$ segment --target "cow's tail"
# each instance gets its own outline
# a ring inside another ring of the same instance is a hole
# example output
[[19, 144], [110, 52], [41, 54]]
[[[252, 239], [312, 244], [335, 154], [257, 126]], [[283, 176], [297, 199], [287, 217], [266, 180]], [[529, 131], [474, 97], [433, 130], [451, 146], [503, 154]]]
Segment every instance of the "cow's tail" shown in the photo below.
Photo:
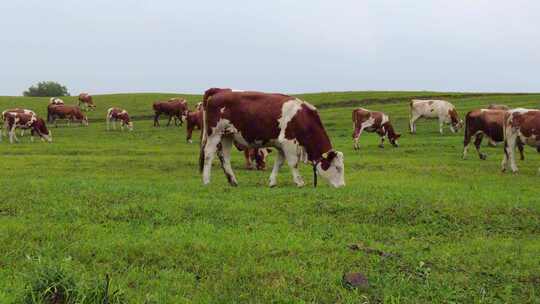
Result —
[[207, 140], [207, 130], [208, 126], [207, 119], [207, 110], [206, 103], [207, 102], [203, 103], [202, 114], [202, 128], [200, 136], [200, 145], [199, 166], [199, 170], [201, 174], [203, 171], [205, 159], [205, 154], [204, 152]]
[[471, 121], [471, 112], [468, 112], [465, 117], [465, 124], [464, 137], [466, 141], [470, 136], [469, 131], [470, 133], [470, 126], [472, 122]]

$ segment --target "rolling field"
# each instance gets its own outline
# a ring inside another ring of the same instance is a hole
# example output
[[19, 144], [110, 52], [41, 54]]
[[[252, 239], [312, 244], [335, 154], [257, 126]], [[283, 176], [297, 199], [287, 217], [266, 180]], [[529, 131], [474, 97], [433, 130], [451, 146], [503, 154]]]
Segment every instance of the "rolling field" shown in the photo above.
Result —
[[[502, 147], [489, 148], [484, 141], [482, 148], [489, 155], [486, 161], [479, 160], [471, 144], [468, 160], [462, 160], [463, 130], [453, 135], [446, 127], [444, 136], [438, 135], [438, 122], [419, 120], [416, 135], [408, 134], [408, 99], [412, 96], [443, 96], [456, 105], [461, 118], [470, 110], [495, 103], [534, 108], [540, 107], [540, 94], [489, 95], [425, 92], [345, 92], [298, 95], [319, 107], [321, 116], [335, 148], [345, 154], [346, 187], [334, 190], [320, 179], [319, 188], [311, 188], [312, 170], [305, 164], [301, 170], [307, 186], [299, 189], [294, 186], [290, 172], [285, 165], [281, 170], [276, 188], [268, 188], [267, 183], [274, 155], [270, 154], [266, 172], [244, 170], [243, 153], [233, 152], [233, 165], [240, 187], [230, 188], [216, 160], [213, 167], [211, 185], [203, 187], [198, 169], [198, 130], [194, 134], [194, 144], [185, 143], [185, 128], [166, 127], [164, 118], [160, 129], [152, 127], [151, 102], [177, 94], [123, 94], [95, 96], [97, 111], [89, 113], [90, 127], [52, 127], [54, 142], [50, 144], [40, 142], [30, 143], [27, 135], [17, 144], [10, 145], [5, 138], [0, 144], [0, 303], [19, 303], [33, 290], [29, 284], [46, 265], [59, 268], [76, 283], [86, 286], [110, 276], [110, 289], [118, 291], [127, 303], [302, 303], [540, 303], [540, 174], [540, 154], [530, 147], [525, 148], [525, 161], [517, 161], [520, 171], [517, 175], [500, 173]], [[378, 148], [378, 135], [365, 132], [360, 139], [361, 151], [353, 152], [351, 110], [365, 99], [366, 108], [387, 112], [401, 136], [399, 148]], [[112, 105], [126, 108], [135, 119], [133, 132], [105, 131], [105, 111]], [[0, 97], [0, 108], [21, 107], [33, 109], [44, 117], [48, 98]], [[367, 277], [369, 285], [353, 290], [342, 286], [342, 275], [358, 271]], [[191, 106], [201, 100], [200, 96], [184, 95]], [[68, 97], [66, 103], [74, 103], [75, 97]]]

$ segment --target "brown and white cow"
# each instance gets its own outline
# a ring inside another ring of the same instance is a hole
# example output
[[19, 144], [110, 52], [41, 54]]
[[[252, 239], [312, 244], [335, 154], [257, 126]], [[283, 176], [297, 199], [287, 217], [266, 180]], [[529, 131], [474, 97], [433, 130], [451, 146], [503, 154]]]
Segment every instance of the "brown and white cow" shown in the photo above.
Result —
[[195, 128], [196, 128], [200, 130], [202, 129], [202, 110], [197, 110], [192, 112], [188, 110], [186, 121], [187, 121], [186, 140], [188, 143], [192, 143], [192, 133]]
[[49, 100], [49, 104], [62, 105], [64, 104], [64, 101], [61, 99], [57, 97], [51, 97]]
[[[8, 113], [22, 113], [31, 115], [35, 115], [37, 114], [33, 111], [28, 109], [18, 108], [12, 108], [10, 109], [4, 110], [1, 115], [2, 121], [5, 122], [6, 122], [6, 118]], [[20, 135], [23, 136], [24, 136], [24, 134], [25, 128], [21, 128], [21, 132]], [[2, 130], [0, 128], [0, 137], [1, 135]]]
[[82, 109], [81, 105], [83, 105], [85, 110], [87, 111], [90, 110], [95, 110], [96, 107], [94, 103], [93, 104], [93, 100], [92, 96], [87, 93], [80, 93], [78, 97], [78, 106]]
[[246, 168], [248, 169], [265, 170], [266, 168], [266, 159], [270, 152], [271, 154], [271, 149], [269, 148], [248, 148], [244, 150], [244, 156], [246, 163]]
[[458, 131], [461, 127], [463, 122], [459, 120], [458, 114], [453, 104], [447, 101], [441, 100], [421, 100], [413, 99], [410, 103], [410, 133], [416, 133], [416, 122], [419, 118], [434, 119], [439, 119], [439, 129], [441, 136], [443, 133], [443, 128], [444, 124], [450, 124], [450, 130], [454, 133]]
[[394, 147], [398, 147], [398, 138], [402, 135], [396, 133], [388, 117], [385, 113], [372, 111], [363, 108], [353, 109], [352, 116], [353, 124], [354, 132], [353, 130], [354, 149], [358, 151], [359, 147], [358, 141], [363, 131], [372, 132], [376, 132], [381, 138], [380, 148], [384, 148], [384, 137], [386, 136], [390, 142]]
[[187, 116], [188, 109], [186, 100], [181, 98], [172, 98], [167, 101], [158, 101], [154, 102], [153, 107], [155, 113], [154, 120], [154, 126], [160, 126], [159, 121], [159, 116], [162, 114], [168, 115], [169, 119], [167, 125], [169, 126], [174, 116], [175, 120], [175, 125], [179, 125], [177, 123], [178, 120], [181, 126], [183, 123], [183, 116]]
[[[484, 153], [480, 152], [480, 146], [484, 135], [488, 137], [489, 140], [495, 143], [504, 142], [504, 129], [503, 131], [504, 118], [507, 111], [505, 110], [477, 109], [467, 113], [465, 119], [465, 126], [463, 159], [466, 159], [469, 145], [473, 136], [475, 138], [474, 145], [480, 159], [485, 160], [488, 156]], [[521, 159], [524, 159], [522, 143], [518, 140], [517, 145], [521, 155]]]
[[[46, 126], [45, 121], [34, 114], [15, 112], [6, 112], [4, 118], [5, 116], [4, 126], [6, 134], [9, 134], [10, 142], [11, 144], [15, 141], [18, 142], [18, 139], [15, 133], [16, 128], [25, 129], [30, 129], [31, 133], [31, 141], [34, 142], [34, 135], [37, 134], [41, 139], [45, 141], [52, 142], [52, 133]], [[0, 133], [0, 142], [2, 139], [3, 135]]]
[[[509, 163], [511, 171], [515, 173], [518, 169], [515, 160], [515, 148], [518, 144], [519, 139], [522, 143], [536, 148], [539, 153], [540, 151], [540, 110], [518, 108], [506, 112], [504, 120], [504, 155], [501, 166], [503, 172], [506, 171]], [[540, 167], [538, 172], [540, 173]]]
[[124, 126], [126, 126], [129, 131], [133, 131], [133, 124], [127, 111], [123, 109], [122, 109], [114, 107], [108, 109], [106, 119], [107, 130], [110, 130], [110, 123], [112, 122], [113, 129], [116, 129], [116, 121], [120, 121], [120, 126], [122, 131], [124, 130]]
[[300, 174], [298, 168], [302, 154], [306, 154], [313, 167], [315, 186], [317, 174], [322, 175], [333, 187], [340, 187], [345, 185], [344, 174], [344, 162], [342, 153], [334, 150], [315, 107], [308, 103], [292, 96], [280, 94], [269, 94], [257, 92], [233, 92], [229, 89], [219, 89], [213, 88], [205, 92], [203, 103], [203, 136], [201, 145], [200, 168], [203, 174], [203, 184], [209, 184], [212, 161], [219, 147], [222, 167], [230, 184], [236, 187], [237, 181], [231, 166], [231, 148], [234, 141], [249, 148], [275, 147], [278, 152], [269, 183], [271, 187], [276, 186], [278, 172], [284, 161], [286, 160], [292, 172], [294, 182], [300, 187], [305, 184]]
[[59, 105], [49, 104], [47, 109], [48, 111], [48, 118], [50, 118], [50, 122], [55, 124], [55, 127], [57, 127], [57, 119], [67, 119], [68, 125], [69, 126], [71, 122], [78, 122], [82, 125], [88, 126], [88, 121], [87, 116], [82, 113], [81, 109], [77, 106]]

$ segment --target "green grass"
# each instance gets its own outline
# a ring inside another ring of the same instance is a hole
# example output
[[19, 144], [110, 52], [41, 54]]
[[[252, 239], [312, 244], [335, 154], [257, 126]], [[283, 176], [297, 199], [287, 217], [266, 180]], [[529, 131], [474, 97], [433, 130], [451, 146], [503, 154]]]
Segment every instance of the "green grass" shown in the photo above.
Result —
[[[503, 148], [481, 147], [489, 154], [486, 161], [479, 160], [471, 148], [468, 160], [461, 160], [463, 133], [439, 135], [436, 121], [420, 121], [414, 136], [407, 133], [408, 107], [405, 99], [414, 96], [448, 95], [462, 117], [468, 110], [494, 103], [537, 108], [540, 104], [540, 95], [493, 95], [485, 96], [428, 92], [347, 92], [299, 95], [317, 105], [323, 105], [321, 115], [335, 147], [345, 153], [347, 187], [336, 190], [322, 183], [318, 188], [296, 188], [286, 166], [281, 170], [277, 188], [267, 188], [268, 172], [244, 170], [241, 152], [233, 155], [233, 165], [240, 184], [238, 188], [229, 187], [218, 164], [214, 163], [211, 185], [203, 188], [198, 170], [198, 139], [191, 145], [185, 143], [185, 128], [153, 128], [150, 119], [152, 102], [175, 94], [123, 94], [96, 96], [97, 111], [90, 113], [90, 127], [53, 128], [54, 144], [32, 143], [25, 136], [19, 144], [0, 143], [1, 162], [0, 190], [0, 303], [21, 302], [29, 283], [29, 277], [39, 266], [36, 260], [66, 266], [72, 277], [83, 284], [110, 275], [112, 288], [119, 291], [131, 303], [245, 302], [392, 303], [532, 303], [540, 301], [540, 211], [539, 181], [540, 156], [533, 148], [526, 148], [526, 161], [517, 163], [521, 171], [516, 175], [499, 173]], [[399, 148], [378, 149], [378, 135], [363, 134], [359, 153], [352, 150], [351, 105], [347, 100], [384, 99], [380, 104], [370, 100], [368, 108], [387, 112], [402, 135]], [[106, 132], [104, 122], [105, 110], [112, 105], [126, 108], [136, 119], [134, 133]], [[47, 102], [45, 98], [0, 97], [0, 109], [18, 106], [30, 108], [44, 115]], [[360, 272], [368, 277], [369, 287], [356, 290], [344, 288], [340, 279], [347, 272]], [[388, 257], [349, 249], [349, 244], [359, 244], [397, 255]], [[307, 182], [311, 179], [311, 168], [305, 165], [301, 171]], [[192, 107], [202, 97], [186, 95]], [[65, 98], [71, 104], [76, 98]]]

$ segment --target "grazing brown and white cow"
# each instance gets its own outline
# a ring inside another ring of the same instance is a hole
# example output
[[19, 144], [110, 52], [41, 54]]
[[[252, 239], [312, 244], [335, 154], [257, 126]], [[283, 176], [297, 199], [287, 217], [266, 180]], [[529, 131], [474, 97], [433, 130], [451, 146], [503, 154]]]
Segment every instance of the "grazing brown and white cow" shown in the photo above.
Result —
[[459, 120], [458, 114], [453, 104], [443, 100], [421, 100], [413, 99], [410, 103], [410, 133], [416, 133], [416, 122], [419, 118], [434, 119], [439, 119], [440, 134], [443, 135], [443, 128], [444, 124], [450, 124], [450, 130], [454, 133], [458, 131], [461, 127], [463, 122]]
[[509, 110], [510, 108], [508, 106], [499, 104], [492, 104], [488, 105], [487, 109], [496, 110]]
[[96, 107], [94, 103], [93, 104], [93, 100], [92, 96], [87, 93], [80, 93], [78, 97], [78, 106], [82, 109], [81, 105], [83, 105], [85, 110], [87, 111], [90, 110], [95, 110]]
[[[502, 172], [506, 171], [509, 163], [511, 171], [515, 173], [518, 169], [515, 160], [515, 149], [519, 139], [522, 143], [536, 148], [539, 153], [540, 151], [540, 110], [518, 108], [506, 112], [504, 120], [504, 151], [505, 153], [502, 162]], [[540, 173], [540, 167], [538, 172]]]
[[78, 122], [82, 125], [88, 126], [88, 121], [87, 116], [82, 113], [81, 109], [77, 106], [59, 105], [49, 104], [47, 109], [48, 111], [48, 117], [50, 118], [50, 122], [55, 124], [55, 127], [57, 127], [57, 119], [67, 119], [68, 125], [69, 126], [71, 122]]
[[112, 120], [112, 123], [113, 129], [116, 129], [116, 121], [120, 121], [120, 126], [122, 131], [124, 130], [124, 126], [126, 126], [129, 131], [133, 131], [133, 124], [127, 111], [123, 109], [113, 107], [108, 109], [106, 119], [107, 130], [110, 130], [110, 124]]
[[200, 159], [200, 169], [203, 174], [203, 184], [209, 184], [212, 161], [219, 146], [219, 157], [226, 176], [231, 185], [236, 186], [237, 181], [231, 166], [231, 148], [234, 141], [249, 148], [275, 147], [278, 152], [269, 183], [271, 187], [276, 186], [278, 172], [284, 161], [286, 160], [292, 172], [294, 182], [300, 187], [305, 185], [298, 169], [301, 157], [304, 153], [313, 166], [315, 186], [317, 174], [322, 175], [333, 187], [340, 187], [345, 185], [344, 174], [344, 162], [342, 153], [334, 150], [315, 107], [308, 103], [292, 96], [280, 94], [269, 94], [257, 92], [233, 92], [229, 89], [219, 89], [213, 88], [205, 92], [203, 103], [203, 134]]
[[178, 125], [176, 121], [179, 121], [180, 127], [183, 123], [183, 116], [187, 116], [188, 109], [186, 100], [181, 98], [172, 98], [167, 101], [158, 101], [154, 102], [153, 107], [155, 113], [154, 120], [154, 126], [160, 126], [159, 121], [159, 116], [162, 114], [168, 115], [169, 119], [167, 125], [169, 126], [174, 116], [175, 120], [175, 125]]
[[[16, 128], [25, 129], [31, 129], [31, 141], [34, 141], [33, 137], [36, 134], [43, 140], [50, 142], [52, 142], [52, 132], [48, 130], [46, 126], [45, 121], [34, 114], [31, 114], [22, 112], [6, 112], [4, 117], [5, 117], [4, 127], [7, 136], [9, 133], [10, 143], [17, 142], [19, 141], [15, 133]], [[0, 142], [2, 139], [3, 135], [0, 133]]]
[[192, 133], [195, 128], [199, 129], [200, 131], [202, 128], [202, 110], [197, 110], [192, 112], [188, 111], [186, 120], [187, 122], [186, 140], [188, 143], [192, 143]]
[[[504, 133], [503, 129], [504, 119], [507, 110], [476, 109], [467, 113], [465, 119], [464, 146], [463, 155], [463, 159], [466, 159], [469, 145], [473, 136], [475, 138], [474, 145], [480, 159], [485, 160], [488, 156], [484, 153], [480, 152], [480, 146], [484, 135], [488, 137], [491, 142], [498, 143], [504, 141]], [[518, 140], [517, 145], [521, 155], [521, 159], [524, 159], [522, 143]]]
[[384, 137], [386, 136], [393, 146], [398, 147], [398, 138], [402, 135], [396, 133], [387, 115], [381, 112], [370, 111], [363, 108], [353, 109], [352, 116], [353, 124], [354, 132], [353, 130], [354, 149], [358, 151], [359, 147], [358, 141], [363, 131], [372, 132], [376, 132], [380, 136], [381, 140], [379, 147], [384, 148]]
[[[12, 108], [10, 109], [4, 110], [1, 115], [2, 121], [5, 122], [6, 122], [6, 117], [8, 113], [22, 113], [31, 115], [35, 115], [37, 114], [33, 111], [28, 109], [18, 108]], [[21, 128], [21, 132], [20, 135], [23, 136], [24, 136], [24, 134], [25, 128]], [[2, 130], [0, 128], [0, 137], [1, 135]]]

